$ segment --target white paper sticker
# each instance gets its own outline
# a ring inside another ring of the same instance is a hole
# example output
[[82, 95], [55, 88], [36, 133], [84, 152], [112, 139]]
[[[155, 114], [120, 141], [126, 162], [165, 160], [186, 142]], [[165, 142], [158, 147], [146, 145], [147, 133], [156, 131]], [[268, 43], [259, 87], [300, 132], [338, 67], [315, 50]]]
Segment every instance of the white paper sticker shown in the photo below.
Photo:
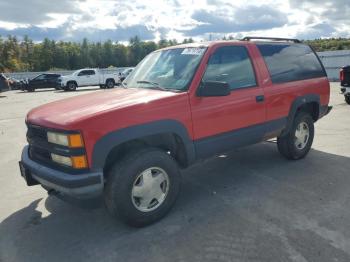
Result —
[[203, 54], [205, 50], [205, 48], [196, 48], [192, 47], [194, 48], [190, 47], [192, 48], [185, 48], [182, 52], [181, 54], [184, 55], [196, 55], [198, 56]]

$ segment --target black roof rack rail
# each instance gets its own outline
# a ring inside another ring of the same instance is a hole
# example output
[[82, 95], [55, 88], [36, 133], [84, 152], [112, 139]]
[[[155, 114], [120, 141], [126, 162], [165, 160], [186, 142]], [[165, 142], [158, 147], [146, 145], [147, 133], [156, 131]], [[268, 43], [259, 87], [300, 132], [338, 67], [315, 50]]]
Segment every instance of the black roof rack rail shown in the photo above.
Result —
[[240, 40], [243, 41], [247, 41], [256, 40], [254, 39], [259, 40], [264, 40], [281, 41], [285, 41], [297, 43], [301, 43], [301, 41], [297, 39], [288, 38], [284, 38], [268, 37], [253, 37], [247, 36], [249, 37], [245, 37]]

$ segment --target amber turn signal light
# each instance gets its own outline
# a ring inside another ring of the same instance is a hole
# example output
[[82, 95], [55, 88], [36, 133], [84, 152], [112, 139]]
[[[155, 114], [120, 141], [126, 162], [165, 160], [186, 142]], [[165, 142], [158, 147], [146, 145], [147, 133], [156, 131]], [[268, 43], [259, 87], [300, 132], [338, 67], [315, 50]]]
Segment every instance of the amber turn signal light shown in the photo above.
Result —
[[72, 164], [73, 168], [79, 169], [83, 169], [88, 167], [87, 163], [86, 156], [82, 155], [83, 156], [75, 156], [71, 157]]
[[82, 138], [81, 134], [71, 134], [68, 136], [69, 140], [69, 147], [74, 148], [79, 148], [84, 147], [83, 139]]

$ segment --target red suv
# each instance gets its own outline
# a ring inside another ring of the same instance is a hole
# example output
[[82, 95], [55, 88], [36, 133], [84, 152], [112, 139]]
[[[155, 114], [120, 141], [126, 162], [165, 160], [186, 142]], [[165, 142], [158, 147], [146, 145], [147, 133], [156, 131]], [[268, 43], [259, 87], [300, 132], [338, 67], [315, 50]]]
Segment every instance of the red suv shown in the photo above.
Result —
[[239, 41], [222, 41], [174, 46], [153, 52], [143, 59], [123, 83], [123, 87], [70, 98], [41, 106], [30, 111], [26, 117], [28, 146], [23, 149], [20, 165], [21, 173], [29, 185], [41, 184], [47, 191], [79, 198], [90, 198], [103, 195], [108, 210], [130, 225], [143, 226], [152, 223], [165, 215], [173, 205], [179, 192], [181, 181], [180, 169], [187, 167], [199, 159], [207, 158], [235, 148], [252, 144], [276, 137], [278, 149], [284, 157], [294, 160], [301, 159], [309, 152], [314, 138], [314, 123], [330, 111], [329, 103], [330, 89], [325, 70], [316, 54], [309, 46], [292, 39], [258, 38], [247, 37]]

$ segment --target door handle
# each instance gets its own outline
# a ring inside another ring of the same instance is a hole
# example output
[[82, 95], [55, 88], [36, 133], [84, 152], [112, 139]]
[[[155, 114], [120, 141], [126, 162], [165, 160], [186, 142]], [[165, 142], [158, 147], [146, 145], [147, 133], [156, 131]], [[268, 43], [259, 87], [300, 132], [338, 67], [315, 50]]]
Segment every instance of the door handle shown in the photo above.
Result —
[[258, 95], [260, 96], [256, 96], [256, 101], [257, 103], [265, 101], [264, 100], [264, 95]]

